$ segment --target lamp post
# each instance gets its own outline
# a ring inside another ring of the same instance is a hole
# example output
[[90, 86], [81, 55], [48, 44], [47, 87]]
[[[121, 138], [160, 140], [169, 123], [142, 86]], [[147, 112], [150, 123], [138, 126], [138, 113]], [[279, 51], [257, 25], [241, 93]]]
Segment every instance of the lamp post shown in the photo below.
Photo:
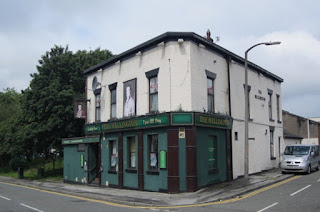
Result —
[[256, 44], [249, 48], [245, 53], [245, 131], [244, 150], [245, 148], [244, 155], [244, 178], [248, 178], [249, 174], [249, 144], [248, 140], [249, 140], [248, 136], [249, 130], [248, 124], [249, 114], [249, 109], [248, 104], [249, 100], [248, 89], [248, 72], [247, 68], [248, 64], [247, 57], [249, 51], [255, 47], [261, 45], [278, 45], [282, 42], [277, 41], [279, 42], [264, 42]]

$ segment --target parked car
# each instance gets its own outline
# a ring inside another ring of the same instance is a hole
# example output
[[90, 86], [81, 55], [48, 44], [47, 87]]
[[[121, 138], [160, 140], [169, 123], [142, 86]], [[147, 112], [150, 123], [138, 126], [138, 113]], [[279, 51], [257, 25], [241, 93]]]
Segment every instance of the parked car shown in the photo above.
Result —
[[280, 166], [282, 173], [293, 172], [298, 172], [311, 173], [312, 170], [317, 170], [319, 169], [320, 161], [320, 155], [319, 153], [320, 149], [319, 145], [318, 145], [317, 145], [295, 144], [297, 145], [290, 145], [286, 147], [284, 152], [281, 157], [280, 164]]

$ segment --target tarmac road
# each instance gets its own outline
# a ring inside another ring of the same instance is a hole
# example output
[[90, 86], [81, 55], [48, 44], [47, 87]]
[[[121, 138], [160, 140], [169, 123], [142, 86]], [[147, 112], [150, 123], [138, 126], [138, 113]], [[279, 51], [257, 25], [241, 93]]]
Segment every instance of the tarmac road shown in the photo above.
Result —
[[[282, 203], [275, 200], [285, 198], [277, 194], [282, 194], [286, 195], [294, 190], [310, 185], [304, 191], [310, 191], [312, 195], [319, 190], [319, 177], [320, 172], [314, 172], [310, 175], [282, 175], [278, 169], [252, 175], [249, 180], [241, 179], [216, 185], [191, 193], [169, 194], [154, 192], [146, 192], [118, 189], [92, 187], [84, 185], [73, 185], [61, 183], [30, 181], [4, 177], [0, 177], [0, 211], [92, 211], [186, 211], [212, 211], [216, 209], [219, 211], [257, 211], [274, 204], [271, 208], [286, 207], [286, 201], [294, 206], [294, 202], [290, 202], [290, 197]], [[315, 210], [319, 205], [312, 200], [307, 203], [312, 205]], [[277, 190], [282, 188], [286, 188], [289, 190]], [[315, 193], [314, 197], [319, 197]]]

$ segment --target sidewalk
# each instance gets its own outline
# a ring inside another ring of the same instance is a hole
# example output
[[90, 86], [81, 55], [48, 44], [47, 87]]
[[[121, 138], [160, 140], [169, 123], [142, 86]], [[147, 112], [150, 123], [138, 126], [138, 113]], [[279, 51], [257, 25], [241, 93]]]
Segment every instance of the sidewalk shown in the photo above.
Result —
[[287, 174], [283, 175], [279, 169], [274, 169], [272, 170], [252, 175], [249, 176], [249, 179], [245, 179], [241, 178], [233, 181], [213, 185], [199, 190], [195, 192], [190, 192], [175, 194], [169, 194], [165, 193], [141, 191], [121, 189], [109, 188], [93, 187], [85, 185], [80, 185], [68, 184], [60, 182], [51, 182], [31, 181], [0, 176], [0, 182], [6, 182], [35, 188], [55, 192], [93, 199], [106, 201], [125, 205], [148, 206], [171, 206], [196, 204], [219, 201], [233, 198], [258, 189], [292, 177], [294, 174]]

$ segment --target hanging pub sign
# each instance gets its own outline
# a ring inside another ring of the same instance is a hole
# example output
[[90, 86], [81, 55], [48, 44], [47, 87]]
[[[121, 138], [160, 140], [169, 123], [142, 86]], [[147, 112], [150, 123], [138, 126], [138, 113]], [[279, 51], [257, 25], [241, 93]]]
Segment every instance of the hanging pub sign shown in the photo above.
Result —
[[74, 118], [81, 119], [86, 119], [87, 115], [87, 100], [85, 99], [75, 99], [74, 102]]

